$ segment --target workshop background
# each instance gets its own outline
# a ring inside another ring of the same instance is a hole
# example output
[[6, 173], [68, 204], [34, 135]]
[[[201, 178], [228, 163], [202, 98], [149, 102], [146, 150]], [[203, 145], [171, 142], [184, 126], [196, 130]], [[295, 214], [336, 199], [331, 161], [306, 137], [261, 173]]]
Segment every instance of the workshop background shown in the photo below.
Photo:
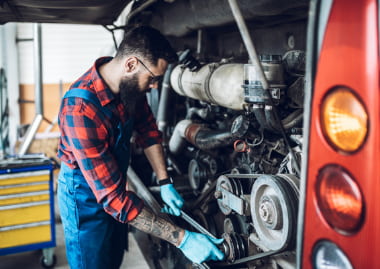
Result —
[[[43, 137], [42, 132], [51, 137], [56, 134], [59, 128], [55, 124], [52, 129], [49, 128], [50, 122], [54, 122], [57, 115], [61, 98], [71, 83], [88, 69], [96, 58], [103, 55], [112, 55], [114, 47], [111, 34], [101, 26], [85, 25], [53, 24], [42, 24], [41, 28], [43, 97], [42, 101], [45, 120], [40, 125], [37, 138]], [[30, 124], [33, 120], [35, 113], [34, 97], [35, 93], [34, 88], [35, 72], [33, 55], [34, 45], [33, 41], [34, 29], [33, 23], [9, 23], [0, 27], [2, 39], [0, 54], [1, 66], [5, 66], [8, 88], [20, 90], [9, 91], [10, 125], [10, 130], [18, 130], [22, 133], [22, 129], [16, 126], [24, 126]], [[17, 137], [11, 131], [10, 138], [10, 150], [17, 144]]]
[[[43, 119], [29, 148], [27, 153], [36, 154], [44, 154], [49, 158], [57, 161], [56, 155], [59, 133], [56, 120], [61, 98], [72, 82], [92, 66], [95, 59], [101, 56], [113, 55], [114, 49], [114, 44], [111, 33], [101, 26], [66, 24], [40, 24], [41, 52], [41, 63], [42, 91]], [[36, 114], [35, 91], [36, 72], [40, 71], [35, 69], [36, 53], [36, 24], [30, 23], [8, 23], [0, 27], [0, 66], [3, 82], [0, 86], [9, 90], [1, 92], [1, 116], [5, 110], [5, 98], [8, 102], [8, 117], [1, 117], [2, 136], [0, 146], [0, 159], [7, 153], [16, 154], [28, 129], [32, 123]], [[0, 255], [0, 269], [28, 268], [41, 268], [42, 249], [31, 250], [27, 251], [16, 251], [7, 255]], [[57, 261], [54, 268], [69, 268], [65, 257], [64, 238], [57, 205], [54, 201], [54, 219], [56, 246], [52, 249]], [[122, 268], [148, 268], [147, 264], [144, 259], [133, 238], [129, 236], [130, 248], [126, 254]], [[52, 191], [55, 199], [56, 188], [55, 181], [59, 169], [57, 165], [52, 173]], [[0, 244], [6, 237], [0, 233]], [[116, 33], [115, 36], [118, 41], [121, 33]], [[6, 91], [8, 96], [4, 96]]]

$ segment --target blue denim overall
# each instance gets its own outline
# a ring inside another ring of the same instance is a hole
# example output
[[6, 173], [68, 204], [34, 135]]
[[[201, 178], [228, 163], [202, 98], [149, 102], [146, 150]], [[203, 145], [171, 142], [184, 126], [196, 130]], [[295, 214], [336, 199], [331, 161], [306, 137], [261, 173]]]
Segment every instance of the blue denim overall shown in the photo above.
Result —
[[[98, 204], [94, 195], [83, 175], [80, 169], [72, 169], [62, 162], [60, 172], [58, 179], [58, 203], [65, 235], [66, 255], [71, 269], [111, 269], [120, 267], [127, 243], [127, 225], [117, 221], [111, 216], [104, 211], [102, 204]], [[119, 123], [116, 142], [113, 151], [118, 162], [121, 172], [125, 174], [128, 168], [130, 152], [130, 139], [133, 127], [133, 119], [131, 119], [123, 125]], [[98, 107], [107, 117], [111, 117], [111, 111], [102, 106], [95, 94], [83, 89], [72, 89], [65, 94], [64, 98], [77, 97], [85, 99]]]

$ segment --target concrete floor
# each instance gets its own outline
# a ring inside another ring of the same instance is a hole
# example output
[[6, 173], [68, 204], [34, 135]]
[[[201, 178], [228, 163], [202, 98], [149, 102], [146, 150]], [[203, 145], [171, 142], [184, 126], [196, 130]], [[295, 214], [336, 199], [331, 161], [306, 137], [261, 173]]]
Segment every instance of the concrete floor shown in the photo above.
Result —
[[[41, 269], [40, 260], [42, 254], [41, 250], [32, 251], [24, 252], [2, 256], [0, 256], [0, 269]], [[130, 234], [129, 239], [129, 251], [125, 253], [122, 266], [119, 268], [124, 269], [150, 269], [135, 241], [133, 234]], [[66, 257], [65, 250], [63, 231], [63, 229], [59, 219], [59, 214], [57, 206], [55, 210], [56, 216], [56, 246], [54, 252], [57, 258], [57, 262], [54, 268], [59, 269], [69, 269]]]

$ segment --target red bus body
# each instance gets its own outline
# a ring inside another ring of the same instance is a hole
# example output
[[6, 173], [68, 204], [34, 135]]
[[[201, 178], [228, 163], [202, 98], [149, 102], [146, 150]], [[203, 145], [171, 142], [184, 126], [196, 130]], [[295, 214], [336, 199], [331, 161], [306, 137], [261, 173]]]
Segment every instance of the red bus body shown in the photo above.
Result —
[[[304, 165], [304, 171], [306, 186], [304, 214], [299, 223], [304, 223], [301, 248], [302, 255], [301, 268], [313, 268], [312, 256], [313, 248], [319, 240], [328, 240], [337, 245], [346, 255], [354, 268], [379, 268], [377, 256], [380, 251], [380, 213], [378, 196], [380, 192], [379, 143], [379, 41], [379, 9], [378, 2], [374, 0], [351, 1], [341, 0], [335, 0], [332, 5], [320, 50], [316, 57], [315, 76], [312, 83], [311, 104], [309, 127], [310, 134], [309, 136], [307, 158]], [[346, 169], [353, 177], [360, 188], [364, 199], [364, 208], [363, 223], [358, 231], [349, 235], [344, 235], [336, 231], [328, 225], [317, 206], [316, 197], [316, 180], [319, 170], [329, 164], [336, 164]], [[365, 106], [369, 118], [368, 134], [362, 147], [356, 152], [352, 154], [343, 154], [333, 149], [325, 139], [320, 125], [321, 101], [328, 91], [337, 86], [345, 86], [352, 89]]]

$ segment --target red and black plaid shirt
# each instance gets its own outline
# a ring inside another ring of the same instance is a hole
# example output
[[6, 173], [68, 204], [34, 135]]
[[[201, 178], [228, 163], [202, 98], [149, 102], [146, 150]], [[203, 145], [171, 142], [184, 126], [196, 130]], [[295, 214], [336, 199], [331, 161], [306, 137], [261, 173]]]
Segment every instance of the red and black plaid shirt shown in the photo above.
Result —
[[[105, 211], [121, 222], [127, 222], [136, 217], [143, 207], [143, 202], [132, 192], [126, 190], [126, 178], [121, 172], [112, 150], [118, 137], [114, 137], [110, 134], [115, 133], [119, 122], [125, 123], [129, 118], [119, 96], [113, 94], [99, 74], [97, 70], [101, 65], [111, 60], [108, 56], [97, 60], [93, 66], [81, 77], [71, 85], [70, 89], [77, 88], [88, 90], [96, 94], [102, 106], [112, 111], [112, 118], [106, 119], [100, 117], [102, 114], [96, 106], [90, 102], [81, 98], [67, 98], [63, 101], [59, 115], [59, 125], [61, 133], [57, 156], [71, 168], [80, 168], [85, 178], [93, 192], [98, 202], [103, 204]], [[142, 103], [136, 105], [136, 112], [134, 116], [134, 130], [137, 134], [135, 142], [144, 148], [162, 142], [161, 134], [158, 130], [155, 120], [145, 97]]]

